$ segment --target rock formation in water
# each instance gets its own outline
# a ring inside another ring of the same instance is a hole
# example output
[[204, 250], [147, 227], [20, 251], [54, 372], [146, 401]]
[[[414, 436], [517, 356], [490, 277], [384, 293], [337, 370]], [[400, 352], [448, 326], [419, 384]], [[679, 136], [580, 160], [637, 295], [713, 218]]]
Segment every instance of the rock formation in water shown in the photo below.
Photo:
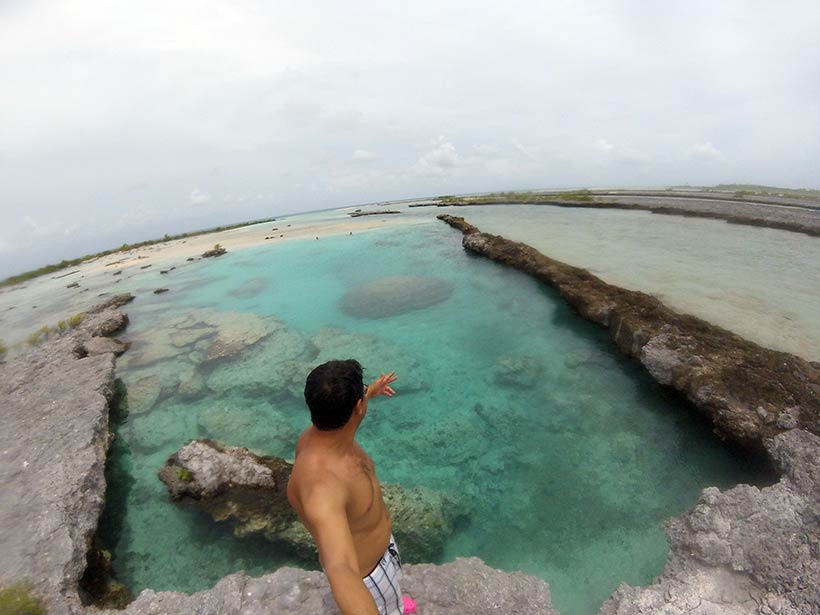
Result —
[[104, 467], [109, 440], [108, 421], [109, 404], [114, 396], [114, 351], [100, 353], [88, 351], [102, 348], [104, 340], [96, 338], [115, 333], [127, 323], [127, 316], [116, 309], [133, 298], [129, 295], [120, 295], [88, 311], [82, 323], [20, 356], [11, 358], [0, 366], [0, 482], [2, 489], [0, 502], [0, 587], [28, 580], [36, 594], [42, 596], [50, 615], [78, 614], [84, 612], [77, 587], [86, 567], [86, 559], [102, 508], [105, 490]]
[[[191, 502], [207, 511], [217, 521], [231, 520], [238, 536], [260, 533], [270, 540], [286, 543], [302, 557], [316, 559], [317, 553], [312, 538], [293, 512], [287, 500], [286, 488], [292, 465], [281, 458], [257, 455], [245, 448], [224, 447], [210, 440], [194, 440], [172, 455], [157, 474], [166, 485], [172, 498], [177, 501]], [[405, 489], [398, 485], [382, 485], [385, 502], [394, 522], [394, 532], [406, 561], [426, 561], [434, 559], [439, 555], [457, 520], [465, 515], [463, 509], [448, 495], [420, 487]]]
[[[190, 595], [182, 593], [145, 590], [127, 609], [99, 611], [99, 615], [151, 615], [168, 614], [193, 615], [339, 615], [325, 576], [322, 572], [282, 568], [273, 573], [255, 579], [241, 572], [223, 578], [211, 589]], [[559, 615], [552, 609], [549, 587], [544, 581], [519, 573], [506, 573], [489, 567], [477, 558], [461, 558], [441, 566], [425, 564], [403, 566], [402, 592], [417, 598], [420, 613], [427, 615], [462, 615], [466, 613], [509, 615]]]
[[677, 313], [652, 296], [608, 284], [584, 270], [549, 258], [528, 245], [481, 232], [462, 218], [440, 214], [439, 218], [462, 231], [465, 249], [519, 269], [556, 288], [563, 298], [582, 316], [608, 327], [613, 340], [622, 352], [639, 360], [657, 381], [678, 390], [711, 419], [718, 435], [748, 445], [761, 446], [764, 439], [774, 436], [786, 429], [800, 427], [820, 434], [820, 363], [807, 361], [793, 355], [764, 348], [696, 317]]
[[227, 253], [226, 249], [218, 244], [216, 244], [212, 249], [208, 250], [201, 255], [203, 258], [218, 257], [223, 255]]
[[391, 276], [361, 285], [347, 292], [340, 301], [340, 307], [343, 312], [353, 317], [375, 319], [389, 317], [437, 304], [449, 298], [454, 288], [448, 281], [429, 276]]
[[667, 533], [671, 548], [665, 571], [654, 585], [637, 589], [623, 583], [601, 609], [600, 615], [715, 613], [723, 615], [755, 615], [759, 614], [806, 615], [820, 613], [820, 438], [803, 430], [794, 429], [766, 441], [766, 448], [785, 475], [776, 485], [760, 489], [746, 485], [739, 485], [722, 493], [713, 486], [702, 491], [696, 508], [667, 523]]

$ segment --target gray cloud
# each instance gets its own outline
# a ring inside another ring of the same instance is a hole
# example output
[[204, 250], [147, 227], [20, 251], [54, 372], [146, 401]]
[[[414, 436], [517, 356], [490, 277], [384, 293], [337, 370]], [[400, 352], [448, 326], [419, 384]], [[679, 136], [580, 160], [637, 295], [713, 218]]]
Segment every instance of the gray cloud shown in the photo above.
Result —
[[0, 4], [0, 85], [4, 109], [0, 117], [0, 183], [3, 187], [0, 275], [150, 236], [298, 210], [429, 194], [517, 188], [750, 181], [799, 186], [817, 185], [816, 162], [820, 157], [820, 17], [812, 0], [772, 5], [731, 0], [719, 3], [563, 3], [417, 2], [403, 5], [323, 2], [235, 3], [221, 0], [125, 3], [88, 0], [67, 5], [43, 1]]

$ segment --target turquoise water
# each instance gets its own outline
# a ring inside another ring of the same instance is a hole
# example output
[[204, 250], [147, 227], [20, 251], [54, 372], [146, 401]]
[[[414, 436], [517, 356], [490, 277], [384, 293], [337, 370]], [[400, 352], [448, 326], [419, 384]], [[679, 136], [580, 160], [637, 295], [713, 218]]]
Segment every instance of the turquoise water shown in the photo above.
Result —
[[[555, 606], [565, 615], [592, 614], [619, 583], [646, 584], [662, 570], [668, 550], [662, 527], [664, 520], [692, 506], [701, 487], [760, 481], [764, 475], [717, 442], [679, 399], [657, 385], [613, 350], [605, 332], [572, 314], [556, 295], [522, 274], [464, 253], [460, 234], [435, 221], [411, 227], [251, 248], [167, 275], [165, 295], [142, 294], [129, 308], [132, 349], [121, 358], [118, 372], [132, 391], [151, 380], [158, 398], [154, 406], [135, 395], [129, 416], [118, 426], [103, 536], [113, 551], [115, 576], [133, 589], [200, 591], [236, 569], [259, 575], [283, 565], [308, 565], [260, 538], [238, 538], [200, 512], [172, 504], [155, 473], [167, 457], [192, 438], [208, 436], [290, 459], [297, 435], [309, 422], [300, 391], [309, 367], [328, 358], [359, 357], [371, 378], [390, 369], [397, 370], [396, 397], [373, 401], [358, 440], [374, 459], [380, 480], [447, 491], [464, 504], [470, 515], [449, 539], [439, 562], [474, 554], [496, 568], [525, 571], [549, 581]], [[339, 309], [340, 298], [356, 287], [391, 276], [434, 276], [453, 285], [450, 296], [436, 305], [375, 320], [350, 317]], [[196, 338], [202, 330], [256, 341], [232, 362], [205, 369], [200, 362], [211, 341]]]

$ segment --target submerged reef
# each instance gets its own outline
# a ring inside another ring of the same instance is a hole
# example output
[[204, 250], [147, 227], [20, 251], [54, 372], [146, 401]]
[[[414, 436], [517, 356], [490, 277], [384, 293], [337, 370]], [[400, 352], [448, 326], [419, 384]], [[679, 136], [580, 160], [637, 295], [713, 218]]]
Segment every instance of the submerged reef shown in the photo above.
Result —
[[340, 300], [340, 307], [343, 312], [353, 317], [375, 319], [389, 317], [441, 303], [450, 297], [454, 287], [447, 281], [431, 276], [391, 276], [361, 285], [348, 291]]
[[[236, 535], [262, 534], [269, 540], [283, 543], [303, 558], [316, 561], [318, 555], [314, 542], [289, 505], [286, 492], [292, 464], [278, 457], [258, 455], [245, 448], [223, 446], [211, 440], [194, 440], [172, 455], [157, 474], [166, 485], [173, 500], [193, 504], [205, 510], [216, 521], [232, 521]], [[405, 561], [429, 561], [439, 556], [457, 521], [464, 516], [464, 509], [452, 495], [420, 487], [406, 489], [398, 485], [382, 485], [384, 500], [394, 522], [394, 531]]]
[[462, 231], [464, 249], [516, 268], [555, 288], [573, 309], [586, 318], [609, 328], [610, 336], [621, 351], [638, 360], [659, 383], [670, 386], [682, 393], [701, 411], [710, 418], [718, 435], [745, 445], [762, 447], [764, 439], [772, 437], [787, 429], [801, 427], [813, 433], [820, 433], [820, 363], [811, 362], [787, 353], [767, 349], [696, 317], [675, 312], [653, 296], [608, 284], [585, 270], [549, 258], [528, 245], [485, 233], [458, 216], [440, 215], [439, 219]]

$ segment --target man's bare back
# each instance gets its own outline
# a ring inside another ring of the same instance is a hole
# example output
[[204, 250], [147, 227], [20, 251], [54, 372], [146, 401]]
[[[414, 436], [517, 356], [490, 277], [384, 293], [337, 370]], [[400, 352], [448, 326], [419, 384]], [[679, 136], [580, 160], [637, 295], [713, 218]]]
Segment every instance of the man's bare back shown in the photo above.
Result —
[[[395, 392], [390, 385], [397, 379], [393, 372], [383, 374], [368, 387], [362, 385], [361, 366], [354, 360], [328, 362], [315, 368], [307, 378], [305, 393], [313, 424], [303, 432], [297, 444], [295, 460], [287, 490], [289, 502], [316, 542], [322, 567], [325, 571], [336, 601], [343, 615], [377, 615], [381, 612], [400, 612], [402, 598], [398, 585], [399, 572], [393, 572], [393, 560], [385, 564], [386, 553], [398, 555], [391, 538], [391, 525], [372, 460], [355, 440], [355, 434], [366, 414], [369, 400], [380, 395], [392, 396]], [[385, 598], [385, 590], [375, 586], [371, 574], [379, 566], [387, 567], [379, 577], [388, 581], [394, 596], [389, 602]], [[382, 603], [376, 606], [376, 593]]]
[[361, 577], [367, 576], [375, 567], [387, 547], [392, 529], [372, 460], [355, 441], [348, 451], [331, 450], [322, 439], [322, 432], [311, 426], [302, 433], [296, 448], [296, 457], [288, 488], [288, 496], [291, 504], [312, 535], [315, 530], [306, 519], [302, 496], [331, 483], [337, 483], [343, 491], [347, 502], [346, 514], [356, 553]]

